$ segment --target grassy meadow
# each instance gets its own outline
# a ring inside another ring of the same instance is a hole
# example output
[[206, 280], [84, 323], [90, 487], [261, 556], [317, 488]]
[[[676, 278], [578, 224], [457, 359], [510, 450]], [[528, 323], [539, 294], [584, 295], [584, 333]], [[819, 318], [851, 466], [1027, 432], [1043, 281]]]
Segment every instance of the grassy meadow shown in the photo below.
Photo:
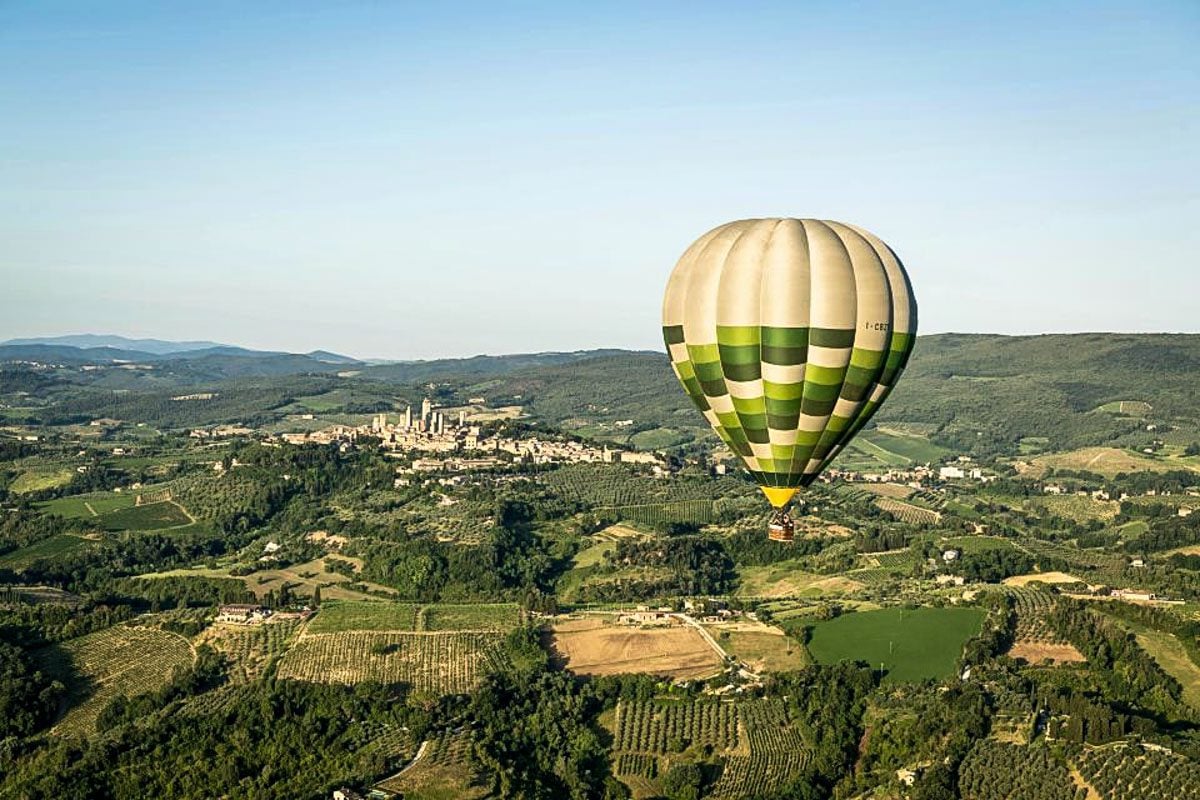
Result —
[[845, 660], [862, 661], [886, 671], [885, 682], [906, 682], [945, 677], [952, 673], [964, 643], [979, 631], [985, 612], [977, 608], [886, 608], [881, 610], [850, 613], [815, 625], [807, 648], [818, 663], [834, 663]]

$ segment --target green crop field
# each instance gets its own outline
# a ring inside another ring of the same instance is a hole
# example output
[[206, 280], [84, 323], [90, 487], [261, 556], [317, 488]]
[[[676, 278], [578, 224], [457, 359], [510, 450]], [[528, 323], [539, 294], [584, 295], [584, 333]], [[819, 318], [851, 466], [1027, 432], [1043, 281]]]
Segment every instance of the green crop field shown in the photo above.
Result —
[[156, 530], [190, 525], [194, 522], [180, 506], [172, 502], [154, 502], [138, 505], [136, 495], [111, 492], [98, 492], [60, 498], [38, 504], [44, 512], [70, 518], [92, 520], [101, 528], [108, 531], [141, 530]]
[[307, 632], [313, 634], [349, 631], [494, 631], [503, 632], [513, 629], [520, 621], [520, 607], [511, 603], [451, 604], [420, 605], [405, 603], [338, 600], [324, 602], [320, 611], [308, 625]]
[[115, 511], [134, 507], [136, 499], [134, 495], [111, 492], [98, 492], [87, 494], [64, 497], [38, 504], [39, 508], [50, 514], [55, 514], [69, 518], [89, 519]]
[[144, 505], [125, 508], [103, 514], [98, 519], [98, 523], [106, 530], [114, 531], [127, 530], [155, 530], [190, 525], [194, 521], [186, 515], [179, 506], [171, 502], [157, 502]]
[[419, 606], [415, 604], [361, 601], [326, 601], [308, 625], [308, 633], [329, 633], [345, 631], [416, 631]]
[[0, 556], [0, 567], [4, 567], [19, 570], [40, 559], [50, 559], [85, 548], [96, 547], [98, 541], [71, 534], [58, 534], [25, 547]]
[[16, 494], [22, 494], [65, 485], [70, 482], [75, 474], [74, 470], [68, 467], [46, 467], [24, 470], [10, 485], [8, 490]]
[[815, 625], [808, 649], [819, 663], [834, 663], [845, 660], [860, 660], [876, 667], [882, 664], [887, 673], [885, 682], [915, 681], [946, 676], [952, 672], [966, 640], [979, 631], [985, 611], [974, 608], [886, 608], [881, 610], [850, 613]]
[[440, 604], [428, 606], [421, 610], [421, 629], [431, 631], [477, 630], [498, 631], [507, 631], [517, 626], [520, 620], [520, 610], [516, 604], [454, 604]]
[[972, 554], [996, 550], [1011, 550], [1016, 549], [1016, 545], [1010, 540], [993, 536], [976, 535], [946, 538], [939, 539], [938, 544], [943, 548], [950, 548], [957, 549], [966, 554]]
[[908, 458], [891, 451], [867, 438], [864, 434], [853, 439], [838, 459], [838, 463], [844, 468], [904, 467], [911, 463]]
[[892, 467], [902, 467], [917, 463], [936, 462], [948, 454], [947, 450], [918, 435], [911, 435], [891, 429], [896, 432], [884, 432], [880, 430], [864, 431], [851, 442], [848, 449], [852, 457], [839, 459], [843, 467], [877, 468], [881, 466]]
[[924, 437], [915, 435], [902, 435], [895, 433], [887, 433], [880, 430], [871, 430], [865, 432], [860, 436], [875, 445], [899, 456], [913, 463], [927, 463], [939, 460], [947, 455], [948, 451], [944, 448], [934, 444]]

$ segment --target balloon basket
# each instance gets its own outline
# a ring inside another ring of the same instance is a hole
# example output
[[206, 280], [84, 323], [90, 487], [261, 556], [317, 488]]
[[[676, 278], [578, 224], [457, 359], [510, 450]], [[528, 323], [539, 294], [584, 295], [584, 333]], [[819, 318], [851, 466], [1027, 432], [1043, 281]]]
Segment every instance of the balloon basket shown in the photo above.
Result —
[[790, 542], [794, 541], [794, 524], [789, 514], [783, 509], [778, 509], [769, 521], [768, 530], [768, 538], [773, 541]]

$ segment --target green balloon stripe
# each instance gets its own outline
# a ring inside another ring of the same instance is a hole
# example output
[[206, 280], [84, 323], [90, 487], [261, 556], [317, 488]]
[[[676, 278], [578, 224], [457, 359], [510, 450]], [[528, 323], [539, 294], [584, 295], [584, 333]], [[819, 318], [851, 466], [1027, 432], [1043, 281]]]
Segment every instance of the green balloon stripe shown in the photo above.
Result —
[[[903, 267], [890, 249], [871, 234], [839, 223], [813, 220], [744, 220], [714, 229], [685, 253], [668, 284], [664, 307], [663, 335], [677, 374], [688, 395], [761, 484], [774, 487], [806, 487], [873, 416], [906, 365], [915, 341], [916, 305]], [[775, 324], [717, 324], [732, 320], [757, 319]]]

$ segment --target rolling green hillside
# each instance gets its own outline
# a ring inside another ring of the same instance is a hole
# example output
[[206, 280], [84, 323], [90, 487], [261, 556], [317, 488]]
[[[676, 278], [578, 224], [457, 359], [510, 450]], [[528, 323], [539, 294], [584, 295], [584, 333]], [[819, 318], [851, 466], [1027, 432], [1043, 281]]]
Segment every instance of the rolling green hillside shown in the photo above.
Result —
[[[1193, 386], [1200, 371], [1200, 335], [1079, 334], [1020, 337], [947, 334], [920, 338], [906, 374], [874, 422], [878, 424], [913, 423], [928, 431], [929, 439], [942, 446], [978, 454], [1018, 452], [1022, 438], [1043, 437], [1050, 450], [1099, 444], [1146, 446], [1156, 437], [1182, 444], [1200, 438], [1200, 409]], [[625, 354], [512, 373], [491, 385], [487, 396], [506, 402], [525, 402], [533, 414], [548, 421], [583, 420], [593, 423], [593, 435], [619, 420], [632, 419], [639, 430], [659, 428], [676, 430], [685, 441], [695, 434], [704, 435], [701, 419], [676, 385], [665, 357], [648, 354]], [[1125, 401], [1125, 407], [1140, 411], [1147, 403], [1151, 409], [1143, 415], [1098, 410], [1112, 401]], [[1146, 424], [1156, 424], [1163, 430], [1147, 433]]]
[[[331, 414], [396, 410], [430, 392], [445, 405], [482, 395], [493, 405], [519, 405], [535, 420], [562, 427], [588, 438], [653, 449], [716, 441], [675, 382], [665, 356], [649, 352], [597, 351], [454, 359], [365, 367], [338, 376], [305, 356], [211, 356], [160, 362], [145, 371], [114, 368], [32, 373], [15, 364], [0, 370], [0, 403], [8, 402], [10, 418], [30, 422], [68, 422], [106, 416], [174, 428], [225, 422], [267, 423], [296, 412], [295, 398], [310, 398], [309, 407]], [[944, 334], [919, 338], [909, 369], [874, 422], [914, 431], [945, 448], [982, 455], [1103, 445], [1143, 449], [1158, 440], [1179, 448], [1200, 439], [1200, 410], [1193, 387], [1200, 370], [1200, 335], [1150, 334], [1090, 334], [1011, 337], [991, 335]], [[217, 393], [212, 400], [188, 403], [170, 399], [184, 389]], [[308, 374], [279, 374], [294, 369]]]

